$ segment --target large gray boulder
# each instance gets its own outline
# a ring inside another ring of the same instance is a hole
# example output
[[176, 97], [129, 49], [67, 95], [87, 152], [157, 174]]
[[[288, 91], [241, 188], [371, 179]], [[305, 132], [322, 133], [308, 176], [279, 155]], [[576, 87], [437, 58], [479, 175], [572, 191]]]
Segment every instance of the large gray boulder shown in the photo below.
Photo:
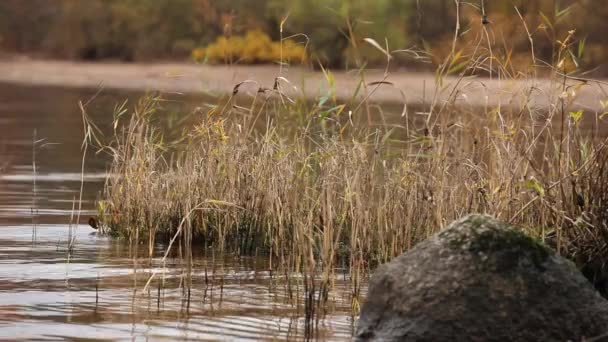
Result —
[[596, 292], [570, 261], [556, 255], [548, 248], [509, 226], [488, 216], [471, 215], [453, 223], [448, 228], [387, 264], [380, 266], [371, 279], [367, 299], [362, 308], [356, 336], [357, 341], [579, 341], [608, 334], [608, 302]]

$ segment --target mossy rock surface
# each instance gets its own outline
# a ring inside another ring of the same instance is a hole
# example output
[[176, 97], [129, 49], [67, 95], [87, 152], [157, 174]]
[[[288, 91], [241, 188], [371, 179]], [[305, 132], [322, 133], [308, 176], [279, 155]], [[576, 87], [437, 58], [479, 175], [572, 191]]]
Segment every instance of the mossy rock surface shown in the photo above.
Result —
[[452, 224], [443, 231], [387, 264], [380, 266], [370, 281], [368, 296], [361, 313], [356, 340], [363, 341], [579, 341], [608, 333], [608, 302], [598, 294], [570, 261], [556, 255], [548, 248], [509, 225], [484, 215], [470, 215]]

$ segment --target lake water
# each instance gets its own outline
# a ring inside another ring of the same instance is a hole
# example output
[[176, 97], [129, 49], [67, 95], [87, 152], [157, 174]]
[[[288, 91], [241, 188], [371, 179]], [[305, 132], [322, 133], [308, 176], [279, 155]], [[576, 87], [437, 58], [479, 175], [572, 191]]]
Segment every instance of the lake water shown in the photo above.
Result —
[[[214, 340], [303, 339], [304, 313], [297, 305], [282, 276], [272, 273], [265, 258], [238, 258], [215, 255], [209, 251], [195, 251], [190, 269], [175, 258], [169, 258], [163, 268], [160, 261], [164, 246], [156, 245], [154, 258], [147, 258], [147, 248], [130, 245], [126, 242], [100, 236], [85, 223], [94, 212], [94, 201], [99, 197], [106, 175], [108, 157], [90, 149], [85, 164], [85, 171], [81, 173], [83, 129], [78, 101], [87, 101], [96, 91], [38, 87], [28, 87], [0, 84], [0, 223], [0, 340], [97, 341]], [[318, 321], [315, 337], [322, 340], [345, 340], [351, 336], [354, 320], [350, 313], [351, 303], [346, 280], [339, 278], [329, 301], [328, 314]], [[110, 123], [114, 106], [128, 98], [134, 99], [137, 95], [103, 90], [86, 110], [103, 131]], [[181, 98], [175, 94], [172, 110], [189, 110], [201, 104], [202, 98]], [[80, 223], [76, 221], [82, 174], [84, 178], [83, 200]], [[146, 283], [154, 271], [158, 278], [146, 290]]]

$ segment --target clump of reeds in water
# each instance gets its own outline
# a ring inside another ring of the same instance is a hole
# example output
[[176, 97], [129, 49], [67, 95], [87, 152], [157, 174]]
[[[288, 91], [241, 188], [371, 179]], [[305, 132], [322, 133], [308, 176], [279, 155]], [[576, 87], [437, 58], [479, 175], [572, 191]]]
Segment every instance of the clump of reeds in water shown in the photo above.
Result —
[[[114, 157], [98, 215], [104, 231], [139, 242], [147, 240], [151, 254], [155, 239], [178, 241], [187, 248], [195, 241], [220, 251], [242, 255], [267, 255], [276, 267], [305, 276], [296, 280], [318, 298], [305, 297], [306, 311], [329, 296], [338, 266], [346, 265], [352, 283], [353, 309], [357, 309], [362, 279], [374, 265], [390, 260], [468, 212], [488, 213], [523, 228], [531, 236], [543, 240], [578, 263], [592, 279], [605, 272], [608, 212], [608, 155], [602, 131], [607, 128], [596, 112], [585, 118], [569, 111], [573, 101], [566, 87], [567, 76], [555, 70], [552, 87], [557, 105], [539, 108], [530, 104], [525, 93], [509, 106], [463, 107], [457, 105], [458, 87], [446, 99], [435, 98], [417, 120], [411, 112], [405, 116], [393, 115], [392, 125], [383, 120], [391, 114], [383, 113], [378, 125], [361, 124], [374, 114], [367, 105], [334, 100], [314, 102], [287, 98], [278, 89], [266, 93], [260, 88], [247, 106], [238, 105], [235, 96], [205, 112], [196, 112], [196, 124], [186, 128], [178, 140], [168, 141], [153, 121], [159, 98], [142, 98], [125, 124], [116, 124], [115, 140], [107, 147]], [[517, 77], [495, 58], [498, 77]], [[473, 57], [463, 73], [480, 67]], [[449, 73], [444, 65], [438, 75]], [[453, 79], [457, 85], [463, 78]]]
[[568, 156], [559, 149], [559, 133], [538, 128], [538, 122], [546, 124], [549, 113], [521, 113], [521, 107], [501, 113], [468, 113], [451, 107], [441, 116], [450, 118], [431, 130], [405, 132], [401, 129], [353, 129], [349, 123], [323, 122], [325, 129], [313, 119], [303, 127], [281, 127], [271, 117], [289, 113], [292, 105], [278, 102], [276, 112], [268, 114], [266, 124], [260, 128], [250, 127], [247, 119], [231, 120], [235, 109], [200, 114], [200, 120], [187, 131], [179, 146], [163, 141], [161, 132], [149, 118], [157, 100], [149, 98], [141, 101], [130, 120], [111, 147], [114, 159], [100, 209], [100, 219], [106, 231], [135, 240], [170, 239], [180, 229], [180, 239], [187, 245], [195, 240], [218, 249], [242, 254], [267, 253], [300, 269], [306, 265], [329, 272], [342, 260], [348, 260], [354, 269], [385, 261], [401, 253], [455, 219], [469, 212], [485, 212], [528, 229], [529, 233], [540, 238], [552, 232], [556, 234], [557, 247], [570, 249], [577, 240], [568, 238], [576, 231], [582, 233], [575, 238], [590, 237], [592, 224], [604, 222], [608, 164], [603, 141], [589, 138], [574, 125], [569, 125]]

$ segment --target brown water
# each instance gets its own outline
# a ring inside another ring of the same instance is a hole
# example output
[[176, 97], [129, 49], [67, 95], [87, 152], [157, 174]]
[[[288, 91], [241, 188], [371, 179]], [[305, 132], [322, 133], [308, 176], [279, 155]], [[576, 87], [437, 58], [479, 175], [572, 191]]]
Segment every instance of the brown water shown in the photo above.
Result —
[[[161, 261], [164, 245], [155, 245], [155, 258], [147, 258], [147, 246], [130, 246], [127, 242], [100, 236], [86, 224], [70, 225], [80, 192], [82, 125], [78, 102], [93, 97], [93, 91], [0, 84], [0, 243], [0, 340], [98, 341], [145, 340], [245, 340], [302, 339], [304, 327], [304, 315], [296, 300], [301, 294], [290, 292], [283, 277], [271, 271], [267, 258], [236, 258], [214, 255], [212, 251], [194, 251], [191, 269], [187, 267], [177, 258], [169, 258], [164, 265]], [[320, 319], [315, 337], [322, 340], [345, 340], [351, 336], [353, 325], [347, 281], [339, 276], [327, 308], [328, 314]], [[90, 150], [85, 166], [81, 224], [86, 222], [103, 185], [108, 157]], [[114, 104], [138, 95], [105, 91], [88, 107], [89, 116], [104, 130], [108, 128]], [[205, 100], [191, 97], [182, 100], [178, 100], [168, 108], [167, 113], [193, 108]], [[146, 282], [154, 271], [158, 275], [144, 292]], [[299, 275], [290, 275], [297, 283]]]

